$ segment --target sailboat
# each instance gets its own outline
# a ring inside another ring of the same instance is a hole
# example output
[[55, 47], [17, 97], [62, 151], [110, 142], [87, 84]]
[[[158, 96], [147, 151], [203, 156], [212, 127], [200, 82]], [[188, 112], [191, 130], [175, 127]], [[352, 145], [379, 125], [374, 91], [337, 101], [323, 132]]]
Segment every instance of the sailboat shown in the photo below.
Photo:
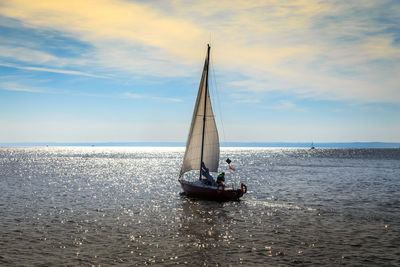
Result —
[[314, 143], [312, 142], [310, 149], [315, 149]]
[[[187, 196], [191, 197], [221, 201], [237, 200], [247, 192], [247, 186], [241, 182], [241, 189], [236, 189], [228, 187], [221, 183], [216, 183], [210, 172], [218, 172], [220, 149], [219, 138], [212, 107], [209, 92], [208, 76], [209, 76], [210, 44], [207, 44], [207, 53], [202, 74], [199, 88], [193, 114], [188, 138], [179, 177], [179, 181], [184, 192]], [[195, 181], [184, 180], [184, 173], [199, 170], [199, 178]], [[227, 162], [230, 162], [228, 158]]]

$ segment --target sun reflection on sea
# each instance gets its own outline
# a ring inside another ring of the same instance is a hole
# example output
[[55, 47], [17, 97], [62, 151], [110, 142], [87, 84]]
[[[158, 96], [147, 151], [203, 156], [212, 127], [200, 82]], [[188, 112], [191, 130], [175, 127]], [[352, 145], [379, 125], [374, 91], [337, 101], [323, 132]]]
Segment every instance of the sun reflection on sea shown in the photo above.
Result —
[[177, 180], [184, 151], [182, 147], [26, 147], [26, 148], [0, 148], [0, 209], [1, 219], [0, 265], [141, 265], [147, 264], [166, 265], [184, 264], [195, 265], [269, 265], [302, 264], [306, 265], [355, 264], [362, 262], [361, 254], [377, 265], [396, 265], [394, 256], [399, 245], [395, 232], [399, 225], [398, 194], [400, 187], [398, 176], [400, 157], [389, 151], [310, 150], [306, 149], [222, 148], [220, 169], [226, 168], [225, 158], [229, 157], [237, 170], [227, 174], [227, 179], [239, 179], [247, 184], [249, 191], [241, 201], [223, 203], [190, 199], [184, 196]]

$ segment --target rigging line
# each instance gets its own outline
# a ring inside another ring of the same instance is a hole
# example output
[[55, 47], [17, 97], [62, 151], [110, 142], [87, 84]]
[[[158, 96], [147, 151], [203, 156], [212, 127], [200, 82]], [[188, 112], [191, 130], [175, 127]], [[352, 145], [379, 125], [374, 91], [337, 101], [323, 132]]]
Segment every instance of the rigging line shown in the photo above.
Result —
[[[218, 107], [219, 119], [221, 124], [223, 139], [224, 142], [226, 142], [226, 138], [224, 128], [222, 117], [222, 114], [219, 94], [218, 91], [219, 91], [218, 88], [215, 76], [214, 65], [213, 61], [211, 59], [211, 69], [213, 74], [212, 77], [213, 84], [215, 85], [215, 93], [214, 95], [216, 95], [217, 101], [216, 100]], [[214, 102], [215, 104], [215, 101]]]

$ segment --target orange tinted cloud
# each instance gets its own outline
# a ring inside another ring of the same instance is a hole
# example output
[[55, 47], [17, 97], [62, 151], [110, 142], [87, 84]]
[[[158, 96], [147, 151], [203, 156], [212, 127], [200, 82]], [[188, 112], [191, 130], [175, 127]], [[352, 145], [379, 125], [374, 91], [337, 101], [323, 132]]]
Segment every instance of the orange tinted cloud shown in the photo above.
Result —
[[[32, 27], [54, 29], [68, 34], [94, 46], [90, 60], [98, 66], [147, 75], [166, 76], [183, 76], [200, 66], [204, 55], [205, 44], [211, 37], [213, 58], [218, 68], [225, 72], [240, 73], [246, 77], [236, 81], [251, 80], [250, 87], [241, 86], [240, 90], [255, 91], [288, 90], [297, 93], [329, 98], [358, 99], [365, 101], [400, 101], [395, 73], [399, 71], [400, 49], [394, 43], [392, 33], [368, 36], [369, 32], [383, 32], [385, 25], [380, 25], [375, 18], [370, 19], [368, 10], [378, 5], [379, 1], [338, 2], [301, 0], [285, 1], [250, 1], [232, 0], [187, 2], [183, 1], [134, 2], [120, 0], [76, 1], [72, 0], [44, 1], [8, 0], [0, 5], [0, 15], [17, 19]], [[393, 67], [387, 68], [384, 64], [370, 63], [374, 60], [391, 60]], [[345, 43], [346, 38], [357, 40]], [[42, 56], [46, 55], [38, 51], [35, 55]], [[353, 15], [352, 10], [357, 10], [357, 16]]]

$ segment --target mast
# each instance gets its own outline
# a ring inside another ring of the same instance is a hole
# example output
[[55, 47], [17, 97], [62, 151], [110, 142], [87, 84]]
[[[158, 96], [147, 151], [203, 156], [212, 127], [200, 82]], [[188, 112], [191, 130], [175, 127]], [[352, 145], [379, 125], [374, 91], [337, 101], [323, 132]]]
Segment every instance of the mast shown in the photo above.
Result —
[[203, 125], [202, 130], [202, 137], [201, 148], [200, 167], [199, 180], [201, 180], [202, 174], [202, 164], [203, 160], [204, 142], [205, 131], [206, 115], [206, 109], [208, 90], [208, 78], [209, 62], [210, 46], [211, 45], [207, 44], [207, 52], [206, 69], [207, 73], [206, 74], [205, 86], [204, 103]]

